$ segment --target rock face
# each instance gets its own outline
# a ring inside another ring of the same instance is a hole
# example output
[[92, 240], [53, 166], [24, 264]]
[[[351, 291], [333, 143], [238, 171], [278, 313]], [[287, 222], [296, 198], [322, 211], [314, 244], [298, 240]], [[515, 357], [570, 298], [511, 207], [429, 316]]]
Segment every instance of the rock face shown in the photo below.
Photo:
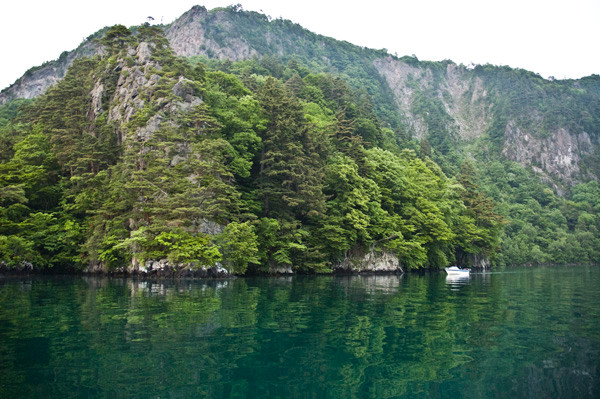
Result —
[[165, 278], [178, 277], [217, 278], [233, 277], [231, 273], [219, 265], [212, 267], [208, 267], [191, 264], [172, 264], [167, 259], [151, 260], [141, 263], [133, 259], [131, 265], [113, 270], [109, 270], [101, 263], [90, 264], [84, 273], [91, 274], [103, 274], [126, 275], [146, 277], [161, 277]]
[[75, 59], [87, 56], [91, 56], [102, 53], [102, 49], [94, 43], [92, 39], [88, 38], [75, 50], [69, 52], [65, 52], [56, 60], [45, 63], [38, 67], [32, 68], [14, 83], [9, 87], [0, 92], [0, 105], [17, 98], [22, 98], [31, 99], [43, 94], [46, 90], [64, 77], [68, 68]]
[[433, 93], [437, 101], [442, 104], [445, 111], [452, 121], [447, 127], [448, 131], [455, 132], [461, 140], [471, 140], [481, 136], [491, 121], [492, 116], [488, 106], [485, 101], [488, 95], [480, 78], [469, 75], [466, 68], [452, 63], [447, 63], [445, 71], [437, 76], [430, 69], [414, 66], [393, 57], [383, 57], [375, 60], [374, 65], [388, 84], [394, 94], [395, 100], [399, 109], [403, 114], [414, 135], [418, 138], [428, 137], [429, 128], [422, 116], [415, 112], [415, 101], [419, 93]]
[[[529, 132], [523, 130], [513, 121], [508, 121], [505, 132], [505, 142], [503, 153], [507, 158], [526, 166], [531, 165], [537, 173], [550, 183], [553, 177], [563, 181], [577, 181], [580, 173], [579, 165], [583, 157], [593, 151], [592, 138], [585, 132], [574, 134], [563, 128], [556, 129], [545, 137], [536, 137]], [[555, 185], [555, 189], [560, 192], [561, 188]]]
[[[130, 122], [132, 117], [146, 105], [144, 98], [150, 98], [155, 90], [161, 78], [156, 72], [162, 67], [150, 59], [153, 49], [152, 45], [142, 41], [135, 49], [131, 49], [128, 55], [136, 62], [132, 64], [124, 60], [119, 61], [114, 68], [119, 74], [111, 104], [115, 104], [108, 112], [108, 122], [115, 122], [120, 126], [125, 126]], [[161, 103], [162, 109], [145, 121], [144, 125], [137, 128], [136, 136], [139, 141], [146, 141], [166, 122], [165, 114], [177, 111], [189, 109], [202, 103], [202, 99], [194, 95], [194, 90], [190, 88], [190, 81], [182, 77], [173, 85], [171, 91], [181, 101], [166, 101]], [[98, 114], [101, 109], [101, 100], [104, 88], [102, 84], [97, 84], [91, 94], [92, 98], [92, 107]], [[125, 142], [126, 129], [118, 130], [119, 142]]]
[[[484, 137], [494, 118], [493, 105], [497, 100], [487, 91], [485, 81], [465, 67], [448, 62], [442, 72], [439, 66], [432, 68], [414, 66], [393, 57], [385, 57], [374, 60], [374, 65], [393, 91], [396, 102], [414, 136], [424, 139], [430, 133], [429, 127], [423, 117], [415, 108], [418, 96], [425, 93], [442, 106], [448, 117], [445, 128], [447, 133], [466, 143]], [[508, 159], [527, 167], [531, 166], [543, 180], [552, 185], [557, 193], [562, 194], [565, 186], [569, 186], [596, 176], [582, 176], [580, 165], [583, 158], [597, 150], [600, 144], [586, 132], [576, 132], [563, 127], [558, 127], [548, 132], [543, 129], [544, 122], [543, 117], [534, 113], [527, 116], [530, 122], [527, 128], [509, 117], [505, 124], [502, 154]]]
[[385, 251], [367, 250], [356, 248], [349, 252], [343, 261], [333, 267], [334, 272], [343, 273], [383, 272], [388, 273], [404, 273], [398, 258], [395, 254]]
[[22, 261], [19, 265], [13, 268], [9, 268], [5, 263], [6, 262], [0, 262], [0, 273], [8, 273], [25, 274], [33, 272], [35, 269], [33, 264], [27, 261]]
[[31, 70], [21, 77], [12, 85], [0, 94], [0, 104], [3, 104], [15, 98], [24, 98], [29, 99], [34, 98], [44, 93], [49, 87], [53, 85], [64, 77], [64, 72], [61, 73], [60, 69], [53, 63], [45, 65], [38, 69]]
[[203, 55], [210, 58], [225, 59], [236, 61], [253, 57], [259, 55], [257, 51], [251, 48], [243, 39], [235, 37], [227, 37], [221, 44], [211, 37], [213, 35], [207, 35], [206, 28], [208, 25], [219, 27], [219, 30], [226, 32], [230, 31], [232, 26], [232, 21], [227, 18], [224, 11], [210, 12], [204, 7], [200, 6], [194, 6], [191, 10], [185, 13], [166, 29], [165, 33], [170, 43], [171, 47], [178, 56], [186, 56]]
[[460, 267], [469, 268], [477, 270], [487, 270], [491, 268], [491, 263], [488, 257], [481, 254], [465, 254], [461, 259], [457, 259], [457, 263]]
[[271, 275], [285, 275], [294, 274], [294, 272], [291, 265], [270, 265], [269, 268], [269, 272], [267, 272]]

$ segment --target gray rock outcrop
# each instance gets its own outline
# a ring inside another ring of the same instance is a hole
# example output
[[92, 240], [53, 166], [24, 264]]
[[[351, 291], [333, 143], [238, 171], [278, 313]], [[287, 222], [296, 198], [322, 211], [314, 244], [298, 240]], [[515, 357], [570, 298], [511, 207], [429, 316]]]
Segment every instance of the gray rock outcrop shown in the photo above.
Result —
[[403, 273], [403, 269], [397, 256], [391, 252], [384, 250], [365, 250], [361, 248], [354, 248], [347, 253], [345, 257], [340, 263], [333, 266], [334, 272], [343, 273], [356, 273], [371, 272], [394, 273]]

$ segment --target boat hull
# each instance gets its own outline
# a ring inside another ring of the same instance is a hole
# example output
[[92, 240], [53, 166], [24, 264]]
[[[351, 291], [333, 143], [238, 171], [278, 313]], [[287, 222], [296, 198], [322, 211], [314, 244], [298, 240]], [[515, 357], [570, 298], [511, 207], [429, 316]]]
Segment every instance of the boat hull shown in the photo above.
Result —
[[470, 270], [468, 269], [459, 269], [456, 267], [448, 267], [450, 268], [445, 268], [446, 273], [450, 276], [469, 276], [470, 274]]

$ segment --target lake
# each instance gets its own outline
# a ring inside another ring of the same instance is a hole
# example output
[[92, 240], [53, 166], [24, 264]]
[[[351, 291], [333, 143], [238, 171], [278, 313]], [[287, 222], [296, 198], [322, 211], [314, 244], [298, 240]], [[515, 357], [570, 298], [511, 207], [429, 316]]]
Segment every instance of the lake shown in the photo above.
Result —
[[548, 266], [531, 268], [514, 268], [474, 275], [466, 280], [447, 280], [445, 273], [380, 276], [307, 276], [165, 281], [69, 276], [0, 277], [0, 398], [125, 398], [433, 398], [600, 398], [600, 266]]

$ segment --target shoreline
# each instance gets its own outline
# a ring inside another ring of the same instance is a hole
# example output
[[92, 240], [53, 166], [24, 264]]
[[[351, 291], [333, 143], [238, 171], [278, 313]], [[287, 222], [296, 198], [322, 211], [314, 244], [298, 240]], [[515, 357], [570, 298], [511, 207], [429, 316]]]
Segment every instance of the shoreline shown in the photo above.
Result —
[[[398, 270], [367, 270], [353, 271], [345, 269], [335, 269], [329, 273], [252, 273], [237, 275], [222, 270], [218, 271], [207, 269], [191, 270], [187, 269], [181, 270], [158, 271], [148, 273], [136, 271], [130, 272], [119, 271], [103, 272], [96, 271], [91, 272], [63, 269], [59, 270], [55, 269], [42, 270], [36, 269], [8, 269], [0, 266], [0, 278], [35, 276], [87, 277], [128, 278], [143, 280], [213, 280], [260, 277], [276, 277], [313, 276], [382, 276], [423, 275], [444, 272], [443, 268], [438, 269]], [[485, 269], [470, 268], [476, 272], [490, 272], [521, 267], [527, 267], [560, 266], [567, 267], [598, 266], [598, 263], [546, 263], [532, 264], [510, 265]]]

